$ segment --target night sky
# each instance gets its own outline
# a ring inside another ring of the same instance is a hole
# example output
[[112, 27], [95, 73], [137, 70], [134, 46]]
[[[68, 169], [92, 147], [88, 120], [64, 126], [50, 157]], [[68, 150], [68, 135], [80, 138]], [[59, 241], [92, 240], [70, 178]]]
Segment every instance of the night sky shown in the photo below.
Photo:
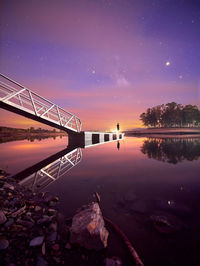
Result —
[[[83, 129], [112, 130], [119, 121], [122, 130], [142, 126], [138, 116], [149, 107], [173, 101], [184, 104], [197, 104], [200, 108], [200, 1], [188, 0], [90, 0], [42, 1], [0, 0], [0, 72], [8, 76], [80, 117], [83, 124]], [[0, 110], [0, 126], [25, 127], [35, 125], [35, 122], [10, 113], [6, 111]]]

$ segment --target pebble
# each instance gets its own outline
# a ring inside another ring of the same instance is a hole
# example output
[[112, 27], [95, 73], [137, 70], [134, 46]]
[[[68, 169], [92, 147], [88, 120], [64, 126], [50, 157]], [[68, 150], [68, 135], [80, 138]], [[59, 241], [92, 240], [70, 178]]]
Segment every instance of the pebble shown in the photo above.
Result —
[[51, 221], [51, 217], [47, 216], [48, 215], [43, 215], [43, 217], [37, 221], [37, 224], [41, 224], [46, 223]]
[[29, 221], [18, 219], [17, 222], [18, 223], [24, 226], [28, 227], [32, 227], [34, 224], [34, 223]]
[[70, 243], [67, 243], [65, 246], [66, 249], [71, 249], [71, 247]]
[[40, 266], [47, 266], [48, 265], [47, 261], [43, 258], [39, 256], [37, 258], [37, 264], [35, 265]]
[[11, 227], [9, 226], [13, 225], [14, 221], [14, 219], [10, 219], [3, 225], [6, 227]]
[[50, 215], [54, 215], [57, 211], [54, 209], [49, 209], [48, 212]]
[[45, 255], [46, 251], [45, 241], [44, 243], [43, 241], [42, 250], [42, 254]]
[[53, 250], [58, 251], [60, 247], [59, 244], [56, 244], [52, 246]]
[[1, 224], [5, 223], [7, 219], [3, 211], [1, 209], [0, 212], [0, 224]]
[[9, 245], [9, 243], [7, 239], [5, 239], [1, 238], [0, 241], [0, 250], [2, 250], [6, 249]]
[[57, 224], [58, 223], [54, 222], [50, 224], [49, 228], [55, 231], [57, 231]]
[[52, 242], [56, 241], [57, 236], [57, 232], [54, 232], [50, 234], [48, 238], [49, 241]]
[[122, 265], [122, 263], [120, 259], [118, 258], [113, 258], [115, 257], [111, 258], [106, 258], [105, 263], [106, 261], [106, 266], [118, 266]]
[[39, 237], [35, 237], [35, 238], [31, 240], [29, 245], [32, 246], [37, 246], [42, 245], [44, 238], [44, 236], [37, 236]]
[[42, 208], [39, 206], [35, 206], [35, 210], [36, 212], [41, 210]]

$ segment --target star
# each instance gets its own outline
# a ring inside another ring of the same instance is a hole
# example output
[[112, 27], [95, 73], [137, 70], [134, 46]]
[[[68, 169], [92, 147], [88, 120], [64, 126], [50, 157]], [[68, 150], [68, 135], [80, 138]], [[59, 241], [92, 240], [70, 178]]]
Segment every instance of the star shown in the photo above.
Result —
[[168, 67], [172, 64], [170, 63], [172, 62], [168, 61], [164, 64]]
[[93, 68], [92, 73], [93, 74], [97, 73], [96, 72]]
[[178, 76], [180, 80], [181, 79], [184, 77], [181, 75]]

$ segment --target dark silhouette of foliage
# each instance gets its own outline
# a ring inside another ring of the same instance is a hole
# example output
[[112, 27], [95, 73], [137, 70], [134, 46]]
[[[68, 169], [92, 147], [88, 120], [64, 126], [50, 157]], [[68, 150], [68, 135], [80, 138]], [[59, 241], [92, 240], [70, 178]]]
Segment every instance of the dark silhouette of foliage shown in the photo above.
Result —
[[149, 139], [145, 141], [144, 141], [143, 145], [141, 148], [141, 152], [147, 155], [149, 157], [147, 158], [152, 158], [160, 161], [175, 164], [179, 162], [181, 162], [185, 160], [191, 161], [196, 160], [200, 157], [200, 137], [199, 139], [195, 138], [164, 138], [160, 139], [156, 138]]
[[200, 111], [196, 105], [188, 105], [184, 106], [175, 102], [170, 102], [172, 103], [169, 103], [149, 108], [145, 112], [140, 115], [140, 119], [143, 123], [145, 126], [152, 127], [195, 127], [200, 126]]

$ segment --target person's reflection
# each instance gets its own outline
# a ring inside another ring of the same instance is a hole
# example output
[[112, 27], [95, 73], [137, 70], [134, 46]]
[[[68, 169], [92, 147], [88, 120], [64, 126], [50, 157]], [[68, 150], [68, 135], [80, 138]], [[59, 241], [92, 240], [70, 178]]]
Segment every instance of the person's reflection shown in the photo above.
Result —
[[120, 141], [118, 141], [117, 144], [117, 148], [119, 151], [120, 147]]

